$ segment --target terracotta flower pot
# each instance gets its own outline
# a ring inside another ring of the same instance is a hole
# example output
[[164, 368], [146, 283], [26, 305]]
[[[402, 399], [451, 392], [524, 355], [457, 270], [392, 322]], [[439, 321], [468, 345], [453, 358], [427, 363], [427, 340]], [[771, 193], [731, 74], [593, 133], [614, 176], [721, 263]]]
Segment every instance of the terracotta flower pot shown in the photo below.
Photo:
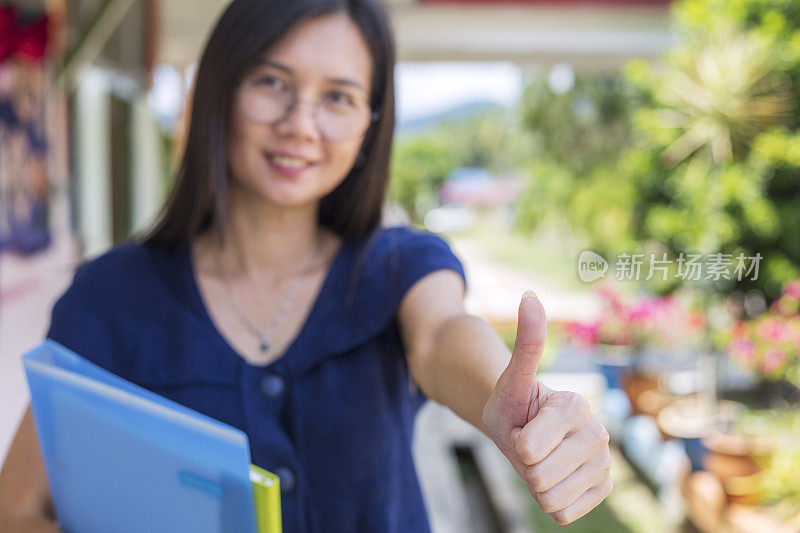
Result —
[[642, 392], [637, 398], [638, 410], [643, 414], [656, 418], [660, 412], [682, 398], [682, 397], [667, 393], [657, 389], [650, 389]]
[[750, 448], [744, 436], [734, 433], [712, 433], [702, 440], [703, 445], [707, 450], [703, 461], [704, 469], [717, 476], [722, 481], [729, 503], [756, 504], [758, 500], [758, 474], [761, 469], [754, 458]]
[[730, 476], [722, 479], [722, 484], [729, 503], [755, 506], [760, 503], [761, 487], [761, 474], [758, 472], [750, 475]]
[[754, 459], [744, 436], [734, 433], [724, 433], [719, 432], [710, 434], [703, 439], [703, 444], [708, 451], [704, 464], [705, 470], [714, 473], [721, 479], [734, 476], [749, 476], [758, 472], [760, 468]]
[[640, 371], [630, 372], [623, 375], [622, 380], [623, 389], [628, 397], [632, 407], [633, 414], [652, 414], [643, 408], [641, 402], [641, 397], [645, 392], [650, 391], [657, 390], [658, 386], [658, 376]]

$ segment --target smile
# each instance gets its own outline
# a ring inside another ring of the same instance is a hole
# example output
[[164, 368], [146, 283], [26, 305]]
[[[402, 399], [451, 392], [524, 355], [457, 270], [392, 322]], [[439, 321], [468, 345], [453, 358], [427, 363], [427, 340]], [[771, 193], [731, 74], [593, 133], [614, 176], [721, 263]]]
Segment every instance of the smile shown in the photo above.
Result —
[[289, 174], [296, 174], [315, 165], [315, 163], [304, 159], [283, 155], [264, 153], [265, 157], [272, 167], [282, 172]]

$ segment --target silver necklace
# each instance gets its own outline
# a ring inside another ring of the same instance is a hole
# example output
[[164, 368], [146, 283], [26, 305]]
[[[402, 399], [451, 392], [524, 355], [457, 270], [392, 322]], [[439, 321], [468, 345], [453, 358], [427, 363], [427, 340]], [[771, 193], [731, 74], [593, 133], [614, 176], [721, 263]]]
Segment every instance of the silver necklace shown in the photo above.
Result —
[[294, 279], [287, 294], [284, 298], [278, 311], [267, 326], [262, 329], [254, 325], [249, 319], [243, 309], [240, 302], [231, 286], [225, 270], [221, 268], [221, 260], [220, 267], [224, 284], [230, 301], [234, 309], [240, 320], [250, 332], [258, 338], [260, 342], [259, 348], [262, 353], [267, 352], [271, 346], [270, 339], [274, 331], [284, 319], [286, 314], [290, 308], [297, 293], [302, 284], [303, 272], [297, 275]]

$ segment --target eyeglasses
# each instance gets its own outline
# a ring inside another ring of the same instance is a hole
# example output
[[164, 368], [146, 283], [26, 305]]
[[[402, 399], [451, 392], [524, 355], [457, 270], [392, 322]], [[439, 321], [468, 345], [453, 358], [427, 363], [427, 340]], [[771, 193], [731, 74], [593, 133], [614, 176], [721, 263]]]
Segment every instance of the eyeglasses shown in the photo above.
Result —
[[[371, 124], [380, 118], [380, 112], [372, 111], [369, 104], [363, 96], [355, 90], [339, 89], [330, 89], [320, 100], [307, 102], [313, 105], [313, 114], [322, 137], [329, 141], [338, 142], [356, 139], [364, 135]], [[263, 73], [244, 79], [239, 89], [243, 112], [251, 121], [274, 126], [286, 119], [297, 106], [306, 101], [298, 98], [296, 88], [286, 78], [274, 73]]]

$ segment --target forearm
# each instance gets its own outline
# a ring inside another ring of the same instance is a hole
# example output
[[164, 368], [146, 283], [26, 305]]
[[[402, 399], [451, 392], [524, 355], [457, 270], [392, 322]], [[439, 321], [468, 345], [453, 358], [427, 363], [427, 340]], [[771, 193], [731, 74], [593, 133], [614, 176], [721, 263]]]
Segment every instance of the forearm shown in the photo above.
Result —
[[7, 533], [60, 533], [61, 531], [55, 524], [53, 520], [41, 517], [18, 517], [20, 518], [7, 519], [0, 518], [0, 531]]
[[415, 379], [426, 396], [448, 407], [462, 418], [486, 433], [482, 420], [483, 409], [499, 377], [507, 366], [510, 359], [510, 352], [491, 326], [484, 319], [471, 315], [459, 315], [445, 321], [437, 332], [426, 354], [418, 358], [418, 367], [414, 373]]

